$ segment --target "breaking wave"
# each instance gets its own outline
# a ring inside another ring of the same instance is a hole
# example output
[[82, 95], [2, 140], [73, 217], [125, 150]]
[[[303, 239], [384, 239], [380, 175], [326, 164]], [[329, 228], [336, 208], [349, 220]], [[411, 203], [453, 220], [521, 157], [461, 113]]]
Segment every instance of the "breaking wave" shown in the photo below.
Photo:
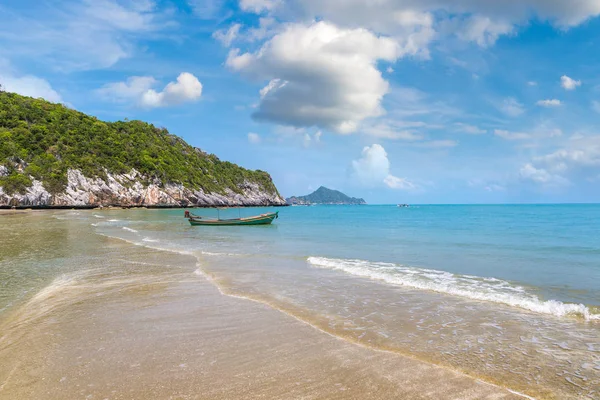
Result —
[[307, 261], [314, 267], [344, 271], [352, 275], [383, 281], [392, 284], [404, 286], [416, 289], [427, 290], [477, 300], [499, 303], [539, 313], [553, 315], [558, 317], [571, 316], [581, 317], [587, 320], [600, 320], [600, 313], [594, 311], [582, 304], [565, 303], [555, 300], [542, 300], [533, 294], [527, 292], [525, 288], [513, 285], [506, 281], [494, 278], [488, 278], [466, 275], [460, 275], [442, 271], [409, 267], [398, 264], [358, 260], [317, 257], [308, 257]]

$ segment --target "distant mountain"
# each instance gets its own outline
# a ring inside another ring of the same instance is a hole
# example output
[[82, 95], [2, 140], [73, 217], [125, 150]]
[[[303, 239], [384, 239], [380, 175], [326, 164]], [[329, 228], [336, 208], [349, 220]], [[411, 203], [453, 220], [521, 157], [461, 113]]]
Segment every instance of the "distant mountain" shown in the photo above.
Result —
[[286, 199], [286, 202], [291, 205], [327, 204], [344, 205], [349, 205], [366, 204], [365, 200], [361, 198], [356, 198], [350, 197], [336, 190], [332, 190], [322, 186], [311, 194], [304, 196], [293, 196]]

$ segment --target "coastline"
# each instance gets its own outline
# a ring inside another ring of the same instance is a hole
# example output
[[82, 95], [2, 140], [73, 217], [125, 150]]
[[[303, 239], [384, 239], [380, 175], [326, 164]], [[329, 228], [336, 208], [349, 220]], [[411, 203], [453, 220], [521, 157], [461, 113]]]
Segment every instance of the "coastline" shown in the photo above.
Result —
[[39, 289], [30, 299], [12, 309], [8, 317], [0, 314], [3, 335], [0, 340], [0, 398], [12, 399], [29, 398], [67, 399], [84, 397], [113, 398], [126, 395], [131, 398], [166, 398], [174, 396], [191, 399], [262, 398], [285, 399], [294, 398], [361, 399], [396, 398], [513, 399], [525, 397], [452, 370], [400, 355], [358, 346], [343, 339], [318, 330], [302, 321], [263, 304], [224, 294], [198, 270], [206, 260], [198, 260], [194, 257], [135, 245], [98, 235], [88, 226], [76, 231], [77, 240], [86, 242], [90, 247], [68, 257], [90, 257], [90, 265], [82, 271], [64, 274]]
[[108, 205], [100, 207], [96, 205], [74, 205], [56, 206], [24, 205], [14, 206], [0, 205], [0, 212], [15, 210], [105, 210], [128, 209], [204, 209], [227, 208], [246, 208], [269, 207], [289, 207], [289, 204], [247, 205], [240, 204], [240, 205], [195, 205], [185, 206], [164, 204], [166, 205], [120, 205]]

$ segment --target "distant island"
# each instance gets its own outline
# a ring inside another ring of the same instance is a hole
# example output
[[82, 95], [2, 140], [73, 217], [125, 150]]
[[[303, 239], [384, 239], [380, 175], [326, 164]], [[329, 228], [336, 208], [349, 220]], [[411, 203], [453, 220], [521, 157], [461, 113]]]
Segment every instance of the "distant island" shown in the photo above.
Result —
[[366, 204], [365, 200], [361, 198], [356, 198], [350, 197], [336, 190], [329, 189], [322, 186], [314, 192], [305, 196], [293, 196], [286, 199], [287, 204], [292, 205], [307, 205], [318, 204], [341, 205], [355, 205]]
[[258, 206], [287, 205], [279, 194], [269, 174], [263, 171], [251, 171], [200, 150], [162, 128], [140, 121], [106, 122], [61, 105], [0, 90], [0, 208], [19, 207], [58, 208], [112, 206], [136, 207], [229, 206]]

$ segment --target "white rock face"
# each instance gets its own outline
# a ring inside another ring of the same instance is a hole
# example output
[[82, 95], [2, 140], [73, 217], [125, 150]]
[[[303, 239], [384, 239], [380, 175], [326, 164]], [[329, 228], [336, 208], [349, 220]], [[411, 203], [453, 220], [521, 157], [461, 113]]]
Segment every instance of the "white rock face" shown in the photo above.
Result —
[[[68, 181], [65, 191], [56, 195], [52, 195], [46, 190], [41, 182], [34, 180], [32, 186], [28, 188], [25, 194], [7, 195], [0, 186], [0, 206], [23, 206], [54, 207], [59, 206], [72, 207], [113, 206], [189, 206], [193, 205], [206, 206], [252, 206], [285, 205], [285, 200], [275, 193], [267, 193], [256, 183], [246, 182], [242, 188], [242, 193], [236, 193], [228, 189], [225, 194], [207, 193], [201, 190], [191, 190], [179, 185], [170, 184], [161, 187], [155, 182], [145, 185], [141, 182], [145, 181], [138, 171], [134, 170], [127, 174], [117, 175], [107, 174], [106, 180], [98, 178], [87, 178], [78, 170], [69, 170], [67, 175]], [[0, 166], [0, 176], [7, 173], [6, 168]]]

